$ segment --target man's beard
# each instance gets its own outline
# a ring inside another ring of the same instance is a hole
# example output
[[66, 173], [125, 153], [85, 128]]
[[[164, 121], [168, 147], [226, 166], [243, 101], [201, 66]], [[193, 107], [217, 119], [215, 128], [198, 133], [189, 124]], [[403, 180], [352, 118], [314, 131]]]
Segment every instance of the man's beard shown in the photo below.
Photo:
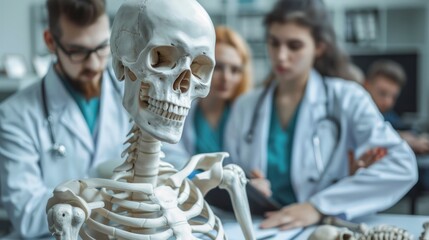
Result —
[[66, 81], [76, 90], [83, 93], [84, 85], [89, 83], [82, 80], [78, 78], [80, 76], [87, 74], [94, 74], [94, 75], [98, 73], [91, 70], [85, 69], [82, 71], [76, 76], [78, 76], [77, 78], [74, 78], [67, 73], [59, 57], [57, 57], [57, 63], [61, 71], [61, 74], [60, 74], [64, 79], [64, 81]]

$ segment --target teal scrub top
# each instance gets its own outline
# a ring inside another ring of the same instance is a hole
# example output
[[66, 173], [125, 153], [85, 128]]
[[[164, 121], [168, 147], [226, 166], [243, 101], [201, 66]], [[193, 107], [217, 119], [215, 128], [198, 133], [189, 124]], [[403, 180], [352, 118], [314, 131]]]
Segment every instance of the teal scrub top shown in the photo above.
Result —
[[79, 92], [68, 82], [64, 80], [61, 82], [63, 82], [66, 88], [76, 102], [83, 115], [84, 118], [92, 135], [94, 135], [94, 131], [95, 131], [98, 119], [100, 104], [100, 97], [94, 97], [88, 100], [86, 100], [84, 96]]
[[223, 151], [223, 142], [224, 132], [226, 124], [230, 112], [230, 108], [231, 107], [227, 106], [224, 111], [222, 115], [219, 123], [216, 129], [213, 129], [205, 117], [200, 107], [197, 107], [194, 120], [195, 124], [195, 130], [196, 138], [195, 145], [196, 154], [202, 153], [206, 153], [217, 152]]
[[[198, 105], [194, 116], [194, 120], [195, 140], [195, 148], [196, 154], [205, 153], [218, 152], [223, 151], [223, 140], [224, 132], [227, 120], [230, 113], [230, 108], [228, 104], [225, 109], [222, 115], [219, 123], [217, 128], [214, 130], [205, 117], [200, 107]], [[196, 174], [200, 173], [202, 171], [198, 169], [192, 172], [188, 177], [190, 179], [194, 178]]]
[[282, 128], [279, 115], [278, 114], [275, 106], [272, 107], [268, 143], [267, 179], [271, 182], [272, 198], [274, 199], [283, 205], [287, 205], [296, 202], [296, 198], [291, 183], [291, 168], [293, 139], [295, 130], [297, 117], [300, 105], [299, 103], [292, 118], [288, 125], [286, 131]]

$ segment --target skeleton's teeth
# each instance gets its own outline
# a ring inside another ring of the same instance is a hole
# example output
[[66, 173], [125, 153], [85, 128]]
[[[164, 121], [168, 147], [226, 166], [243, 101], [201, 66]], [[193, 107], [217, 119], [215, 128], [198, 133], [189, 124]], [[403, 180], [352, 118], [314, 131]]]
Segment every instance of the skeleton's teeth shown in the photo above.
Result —
[[158, 100], [157, 100], [146, 95], [143, 95], [140, 91], [140, 97], [139, 95], [140, 100], [145, 102], [149, 104], [148, 105], [147, 110], [153, 112], [153, 113], [173, 121], [182, 121], [184, 120], [186, 115], [189, 110], [188, 108], [179, 106], [174, 104]]

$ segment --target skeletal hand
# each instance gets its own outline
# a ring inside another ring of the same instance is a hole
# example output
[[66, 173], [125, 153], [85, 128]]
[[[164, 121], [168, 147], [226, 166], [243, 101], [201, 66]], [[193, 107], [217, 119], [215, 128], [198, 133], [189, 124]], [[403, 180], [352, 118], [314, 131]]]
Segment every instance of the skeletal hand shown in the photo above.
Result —
[[318, 223], [322, 219], [322, 215], [312, 204], [308, 203], [301, 203], [297, 204], [292, 204], [285, 207], [278, 211], [268, 212], [265, 215], [266, 219], [261, 223], [260, 228], [272, 228], [277, 227], [281, 230], [286, 230], [300, 227], [304, 227]]
[[354, 175], [359, 168], [365, 168], [371, 165], [384, 157], [387, 153], [387, 149], [379, 147], [368, 150], [364, 153], [360, 158], [356, 160], [354, 157], [354, 153], [353, 151], [349, 151], [348, 158], [349, 156], [349, 173], [350, 175]]
[[250, 184], [259, 191], [266, 197], [270, 197], [272, 194], [270, 181], [267, 179], [265, 177], [259, 170], [253, 170], [251, 174]]

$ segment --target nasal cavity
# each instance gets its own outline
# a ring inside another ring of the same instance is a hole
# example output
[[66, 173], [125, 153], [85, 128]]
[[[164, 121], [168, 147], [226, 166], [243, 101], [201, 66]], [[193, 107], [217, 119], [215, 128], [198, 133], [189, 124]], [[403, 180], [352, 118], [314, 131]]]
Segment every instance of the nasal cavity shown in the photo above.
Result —
[[191, 72], [190, 70], [184, 70], [174, 82], [173, 84], [173, 88], [175, 91], [179, 91], [182, 93], [186, 93], [188, 90], [190, 86], [190, 82]]

